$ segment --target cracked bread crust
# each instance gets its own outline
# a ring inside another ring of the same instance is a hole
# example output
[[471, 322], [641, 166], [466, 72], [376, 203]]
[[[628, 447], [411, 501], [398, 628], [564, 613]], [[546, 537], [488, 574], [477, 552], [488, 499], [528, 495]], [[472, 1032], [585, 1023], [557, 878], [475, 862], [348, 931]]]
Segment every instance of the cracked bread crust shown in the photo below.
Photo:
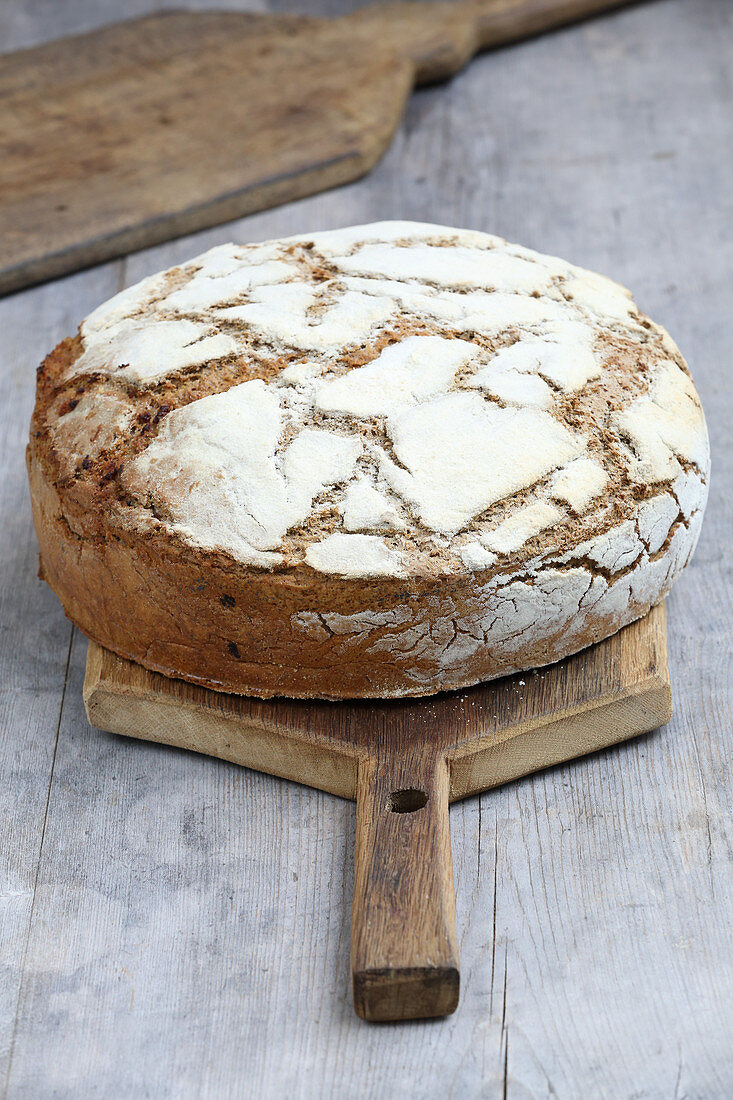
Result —
[[71, 618], [95, 641], [158, 672], [242, 694], [332, 698], [424, 695], [551, 663], [603, 638], [644, 614], [666, 593], [695, 548], [707, 492], [709, 453], [704, 417], [684, 360], [668, 335], [637, 311], [627, 291], [607, 279], [483, 234], [410, 223], [385, 223], [249, 246], [224, 246], [125, 291], [97, 310], [41, 364], [27, 461], [43, 572]]

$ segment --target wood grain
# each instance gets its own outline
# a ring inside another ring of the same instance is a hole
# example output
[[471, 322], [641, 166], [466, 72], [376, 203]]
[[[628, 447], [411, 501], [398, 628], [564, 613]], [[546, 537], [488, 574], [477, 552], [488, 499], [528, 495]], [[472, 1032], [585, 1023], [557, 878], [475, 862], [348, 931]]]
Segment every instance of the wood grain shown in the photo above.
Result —
[[414, 84], [445, 79], [459, 70], [475, 52], [621, 5], [624, 0], [462, 0], [440, 3], [381, 4], [337, 21], [224, 12], [179, 12], [146, 17], [0, 58], [0, 294], [187, 233], [352, 180], [368, 171], [386, 150]]
[[[733, 217], [733, 68], [733, 11], [720, 0], [661, 0], [479, 59], [450, 85], [416, 92], [386, 157], [364, 180], [1, 301], [0, 440], [0, 804], [4, 841], [0, 875], [0, 1088], [13, 1100], [44, 1098], [290, 1096], [303, 1100], [590, 1097], [705, 1100], [733, 1093], [733, 816], [733, 667], [730, 486], [733, 475], [733, 393], [727, 382]], [[349, 993], [349, 931], [354, 859], [354, 803], [215, 759], [91, 730], [81, 700], [87, 644], [75, 634], [66, 678], [70, 626], [38, 579], [22, 454], [38, 361], [90, 309], [121, 287], [229, 239], [243, 242], [397, 216], [485, 229], [606, 273], [633, 288], [644, 308], [671, 331], [691, 363], [710, 426], [714, 463], [710, 502], [697, 554], [668, 601], [670, 661], [676, 712], [666, 729], [452, 804], [450, 814], [461, 981], [460, 1009], [443, 1020], [370, 1027], [354, 1016]], [[120, 17], [112, 0], [34, 0], [0, 7], [0, 40], [9, 50]], [[272, 0], [272, 9], [344, 14], [353, 0]], [[127, 13], [144, 15], [152, 0], [128, 0]]]
[[[33, 302], [0, 302], [0, 323], [5, 334], [0, 373], [0, 547], [0, 738], [0, 820], [5, 838], [0, 863], [0, 1095], [15, 1040], [24, 969], [34, 918], [39, 863], [45, 837], [48, 807], [59, 734], [61, 705], [65, 696], [73, 630], [36, 579], [37, 553], [27, 505], [27, 489], [19, 472], [32, 405], [28, 356], [39, 357], [61, 328], [72, 323], [70, 313], [74, 308], [67, 289], [49, 284], [37, 291]], [[100, 291], [114, 293], [118, 288], [118, 272], [108, 268], [73, 278], [73, 297], [91, 306]]]
[[448, 802], [661, 726], [672, 717], [664, 606], [598, 645], [546, 669], [423, 700], [341, 703], [257, 700], [215, 692], [153, 673], [90, 642], [83, 693], [90, 724], [105, 730], [209, 754], [357, 799], [356, 861], [351, 940], [352, 979], [356, 1012], [367, 1020], [392, 1020], [444, 1015], [458, 1007], [459, 978], [448, 813]]
[[[359, 762], [358, 776], [354, 889], [351, 931], [351, 965], [354, 1008], [360, 1017], [369, 1021], [390, 1021], [442, 1016], [452, 1013], [458, 1006], [460, 982], [448, 809], [449, 779], [447, 761], [441, 756], [425, 755], [418, 744], [405, 746], [400, 756], [372, 757]], [[392, 730], [385, 729], [385, 738], [389, 742]]]

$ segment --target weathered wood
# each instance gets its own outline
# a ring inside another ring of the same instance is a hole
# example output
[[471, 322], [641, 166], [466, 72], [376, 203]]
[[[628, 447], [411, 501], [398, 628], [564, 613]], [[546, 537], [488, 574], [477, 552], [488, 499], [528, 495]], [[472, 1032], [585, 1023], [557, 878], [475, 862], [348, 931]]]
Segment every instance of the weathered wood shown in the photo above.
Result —
[[[0, 302], [2, 353], [0, 570], [2, 679], [19, 693], [0, 696], [4, 858], [0, 867], [2, 1068], [7, 1064], [6, 1023], [16, 1032], [7, 1095], [17, 1098], [291, 1096], [306, 1100], [376, 1100], [383, 1097], [673, 1097], [706, 1100], [733, 1092], [733, 895], [732, 884], [733, 606], [730, 571], [733, 396], [727, 381], [733, 216], [733, 71], [727, 60], [733, 40], [733, 13], [725, 0], [662, 0], [480, 59], [448, 86], [417, 93], [383, 163], [360, 182], [130, 257], [125, 284], [229, 239], [244, 241], [389, 217], [414, 217], [485, 229], [605, 272], [633, 288], [643, 308], [672, 331], [691, 364], [712, 431], [713, 471], [710, 502], [697, 555], [667, 602], [675, 714], [666, 730], [453, 804], [450, 813], [459, 943], [463, 960], [460, 1010], [442, 1021], [368, 1028], [354, 1016], [349, 999], [349, 924], [355, 811], [351, 802], [219, 761], [91, 730], [81, 700], [86, 644], [74, 641], [52, 777], [48, 749], [58, 721], [69, 630], [61, 611], [37, 580], [21, 450], [38, 358], [117, 285], [105, 268]], [[112, 0], [37, 0], [0, 7], [0, 40], [9, 49], [120, 17]], [[343, 14], [353, 0], [272, 0], [279, 10]], [[143, 14], [148, 0], [131, 0], [125, 12]]]
[[33, 397], [34, 368], [47, 349], [73, 322], [74, 299], [92, 307], [97, 295], [118, 290], [117, 273], [109, 268], [75, 277], [65, 289], [55, 284], [0, 302], [0, 329], [4, 332], [0, 368], [0, 646], [0, 819], [3, 839], [0, 854], [0, 1094], [7, 1073], [17, 1025], [17, 1009], [23, 985], [24, 966], [33, 920], [38, 869], [45, 836], [46, 817], [57, 744], [61, 708], [65, 694], [72, 630], [37, 575], [37, 548], [28, 506], [28, 492], [21, 470]]
[[224, 694], [153, 673], [90, 642], [84, 689], [85, 706], [91, 724], [101, 729], [209, 754], [357, 799], [356, 869], [352, 918], [352, 976], [356, 1013], [369, 1020], [393, 1020], [445, 1015], [457, 1007], [459, 980], [448, 814], [449, 798], [458, 799], [668, 723], [671, 713], [664, 606], [660, 604], [648, 616], [605, 641], [546, 669], [423, 700], [340, 703], [286, 700], [265, 701]]
[[413, 84], [445, 79], [459, 70], [477, 51], [622, 5], [629, 0], [454, 0], [442, 3], [386, 3], [337, 21], [248, 14], [180, 12], [131, 21], [0, 58], [0, 294], [199, 229], [355, 179], [369, 170], [387, 149]]
[[[358, 1016], [369, 1021], [389, 1021], [442, 1016], [455, 1012], [459, 998], [459, 964], [448, 810], [449, 800], [449, 768], [442, 754], [425, 754], [419, 742], [404, 746], [396, 758], [392, 751], [360, 760], [358, 772], [354, 891], [351, 924], [351, 968], [354, 1006]], [[387, 746], [392, 738], [391, 716], [387, 716], [382, 733]]]

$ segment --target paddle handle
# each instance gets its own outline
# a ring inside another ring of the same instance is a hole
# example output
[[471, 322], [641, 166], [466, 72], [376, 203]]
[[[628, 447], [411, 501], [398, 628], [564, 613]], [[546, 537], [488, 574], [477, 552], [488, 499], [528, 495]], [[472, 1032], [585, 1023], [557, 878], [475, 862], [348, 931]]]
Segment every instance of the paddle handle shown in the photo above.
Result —
[[410, 58], [415, 66], [415, 84], [424, 84], [445, 80], [459, 71], [477, 52], [526, 38], [630, 4], [636, 0], [445, 0], [435, 3], [418, 0], [396, 0], [390, 3], [379, 3], [360, 9], [346, 17], [357, 34], [379, 35], [383, 41], [389, 41], [399, 53]]
[[459, 974], [455, 922], [455, 904], [449, 829], [449, 771], [444, 757], [416, 760], [409, 755], [406, 763], [369, 757], [360, 763], [358, 772], [355, 876], [351, 937], [351, 958], [354, 1004], [358, 1016], [371, 1021], [398, 1020], [447, 1015], [456, 1009], [459, 993]]
[[459, 6], [463, 9], [467, 18], [476, 20], [480, 48], [486, 49], [538, 34], [618, 8], [629, 5], [634, 0], [460, 0]]

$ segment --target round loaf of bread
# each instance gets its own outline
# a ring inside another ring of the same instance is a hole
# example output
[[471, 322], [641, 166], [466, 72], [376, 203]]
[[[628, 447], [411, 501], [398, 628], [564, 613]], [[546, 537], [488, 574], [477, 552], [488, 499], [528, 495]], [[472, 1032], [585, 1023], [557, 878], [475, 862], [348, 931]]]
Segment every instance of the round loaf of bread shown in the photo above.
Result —
[[326, 698], [420, 696], [551, 663], [605, 637], [644, 614], [662, 598], [695, 549], [707, 492], [709, 449], [703, 413], [684, 360], [666, 332], [639, 312], [626, 289], [604, 278], [486, 234], [394, 221], [250, 245], [225, 245], [131, 287], [99, 308], [40, 365], [28, 460], [42, 572], [72, 618], [91, 639], [151, 669], [232, 693]]

